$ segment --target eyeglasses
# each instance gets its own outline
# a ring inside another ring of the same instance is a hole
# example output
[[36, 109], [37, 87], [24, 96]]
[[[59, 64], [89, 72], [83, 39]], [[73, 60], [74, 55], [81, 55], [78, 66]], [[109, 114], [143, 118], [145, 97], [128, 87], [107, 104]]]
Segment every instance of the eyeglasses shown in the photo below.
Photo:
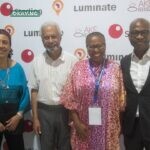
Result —
[[96, 49], [102, 50], [105, 49], [105, 45], [90, 45], [92, 46], [87, 46], [87, 48], [91, 50]]
[[130, 32], [131, 36], [135, 36], [135, 37], [139, 35], [140, 33], [140, 35], [145, 37], [146, 36], [150, 33], [150, 31], [148, 30], [144, 30], [140, 31], [132, 31]]

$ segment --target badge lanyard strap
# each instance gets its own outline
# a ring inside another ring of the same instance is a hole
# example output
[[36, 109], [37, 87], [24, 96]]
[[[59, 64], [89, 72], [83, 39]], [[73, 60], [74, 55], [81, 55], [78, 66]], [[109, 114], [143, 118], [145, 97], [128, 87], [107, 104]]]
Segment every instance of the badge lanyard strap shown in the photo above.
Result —
[[100, 87], [100, 83], [104, 70], [105, 62], [105, 58], [103, 64], [103, 65], [101, 70], [100, 70], [98, 78], [96, 80], [96, 75], [93, 70], [92, 67], [91, 62], [90, 65], [90, 69], [95, 78], [95, 87], [93, 99], [94, 105], [97, 101], [98, 97], [98, 90]]

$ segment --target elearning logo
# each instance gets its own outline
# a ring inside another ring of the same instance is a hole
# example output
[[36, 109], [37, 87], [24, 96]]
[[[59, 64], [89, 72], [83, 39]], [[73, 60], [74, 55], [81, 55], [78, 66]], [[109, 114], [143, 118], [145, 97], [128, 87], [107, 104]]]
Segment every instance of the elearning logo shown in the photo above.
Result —
[[0, 11], [3, 16], [18, 17], [40, 17], [42, 14], [42, 10], [40, 9], [32, 9], [34, 8], [27, 9], [21, 10], [23, 9], [14, 9], [12, 4], [6, 2], [6, 3], [1, 4], [0, 9]]
[[142, 0], [138, 1], [136, 0], [135, 2], [131, 2], [127, 10], [131, 12], [138, 12], [136, 11], [141, 12], [150, 11], [150, 0]]

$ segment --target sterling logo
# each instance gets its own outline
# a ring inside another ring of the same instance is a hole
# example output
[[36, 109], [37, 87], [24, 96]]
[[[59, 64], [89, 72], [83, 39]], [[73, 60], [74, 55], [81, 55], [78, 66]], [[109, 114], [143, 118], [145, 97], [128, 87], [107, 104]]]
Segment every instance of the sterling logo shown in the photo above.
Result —
[[13, 9], [13, 6], [9, 3], [3, 3], [0, 7], [0, 11], [3, 16], [8, 16], [12, 13]]
[[123, 27], [122, 29], [121, 25], [117, 24], [112, 24], [109, 28], [109, 30], [108, 31], [110, 36], [115, 39], [119, 38], [121, 36], [123, 32]]
[[14, 9], [12, 4], [8, 3], [3, 3], [2, 5], [1, 3], [0, 10], [1, 14], [4, 16], [17, 17], [40, 17], [42, 14], [42, 10], [40, 9], [35, 9], [31, 8], [22, 10], [23, 9]]
[[150, 0], [143, 0], [137, 1], [137, 0], [134, 2], [130, 3], [130, 4], [127, 10], [131, 12], [137, 12], [138, 11], [139, 12], [150, 11]]
[[21, 56], [22, 60], [27, 63], [28, 63], [32, 61], [34, 57], [34, 55], [33, 51], [29, 49], [26, 49], [22, 51]]
[[42, 10], [33, 9], [29, 9], [25, 10], [16, 9], [14, 10], [13, 11], [10, 16], [13, 17], [40, 17], [42, 13]]

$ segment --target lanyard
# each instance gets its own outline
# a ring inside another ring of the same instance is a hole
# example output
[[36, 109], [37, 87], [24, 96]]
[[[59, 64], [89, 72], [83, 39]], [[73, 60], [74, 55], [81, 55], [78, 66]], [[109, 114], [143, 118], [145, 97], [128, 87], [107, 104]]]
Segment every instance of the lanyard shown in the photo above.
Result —
[[100, 83], [102, 76], [104, 72], [105, 60], [104, 58], [102, 69], [101, 67], [101, 69], [99, 73], [98, 79], [97, 77], [96, 79], [96, 74], [94, 72], [92, 68], [92, 65], [90, 61], [89, 60], [90, 68], [90, 69], [95, 78], [95, 87], [93, 99], [94, 105], [97, 101], [98, 97], [98, 90], [100, 87]]

